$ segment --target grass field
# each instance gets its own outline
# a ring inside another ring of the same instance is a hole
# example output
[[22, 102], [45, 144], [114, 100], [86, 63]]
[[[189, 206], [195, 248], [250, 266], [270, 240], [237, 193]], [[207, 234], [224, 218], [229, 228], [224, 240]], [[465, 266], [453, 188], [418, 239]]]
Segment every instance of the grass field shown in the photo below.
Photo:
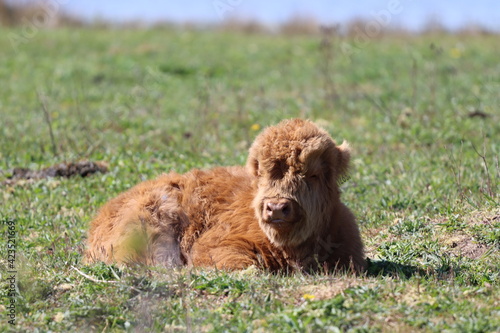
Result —
[[[27, 37], [22, 29], [0, 29], [0, 109], [1, 125], [0, 146], [1, 294], [0, 301], [0, 331], [191, 332], [411, 332], [500, 332], [500, 166], [500, 44], [498, 36], [404, 36], [371, 40], [362, 44], [332, 36], [303, 36], [251, 35], [181, 30], [41, 30]], [[199, 269], [172, 271], [151, 267], [120, 268], [103, 265], [83, 266], [82, 257], [88, 223], [104, 202], [135, 184], [165, 172], [245, 163], [247, 148], [261, 128], [292, 116], [312, 119], [325, 128], [336, 141], [348, 140], [353, 148], [351, 179], [343, 185], [343, 201], [357, 214], [370, 264], [366, 276], [332, 275], [274, 275], [250, 269], [232, 273]], [[83, 160], [105, 161], [110, 172], [87, 177], [55, 178], [6, 182], [16, 167], [37, 170], [62, 162]], [[15, 259], [8, 256], [9, 235], [15, 242]], [[18, 297], [9, 296], [11, 280], [17, 287]]]

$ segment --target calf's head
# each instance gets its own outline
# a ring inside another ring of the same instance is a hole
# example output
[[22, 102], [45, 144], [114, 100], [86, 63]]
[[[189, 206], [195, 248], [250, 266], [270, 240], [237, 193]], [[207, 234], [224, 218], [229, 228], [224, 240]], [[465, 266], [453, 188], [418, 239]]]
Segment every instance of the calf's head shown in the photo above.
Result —
[[298, 119], [281, 121], [278, 125], [266, 128], [256, 139], [250, 149], [247, 164], [248, 170], [256, 177], [257, 191], [253, 204], [260, 226], [272, 243], [278, 246], [297, 246], [312, 236], [316, 235], [324, 229], [324, 224], [329, 222], [334, 208], [339, 200], [339, 194], [338, 183], [346, 174], [350, 157], [348, 145], [344, 142], [341, 146], [336, 145], [327, 132], [319, 128], [310, 121]]

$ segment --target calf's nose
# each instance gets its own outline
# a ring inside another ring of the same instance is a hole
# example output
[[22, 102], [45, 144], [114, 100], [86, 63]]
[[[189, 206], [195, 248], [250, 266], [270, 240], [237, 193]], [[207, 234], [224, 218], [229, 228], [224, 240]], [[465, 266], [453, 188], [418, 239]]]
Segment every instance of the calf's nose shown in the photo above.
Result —
[[275, 221], [279, 220], [286, 221], [290, 219], [292, 215], [292, 205], [289, 199], [277, 199], [276, 200], [270, 201], [265, 204], [265, 215], [267, 219], [271, 221]]

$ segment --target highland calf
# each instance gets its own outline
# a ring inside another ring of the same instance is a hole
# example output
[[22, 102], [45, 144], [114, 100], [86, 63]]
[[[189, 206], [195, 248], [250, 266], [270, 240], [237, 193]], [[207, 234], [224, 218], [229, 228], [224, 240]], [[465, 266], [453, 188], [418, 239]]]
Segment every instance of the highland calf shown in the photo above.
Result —
[[182, 175], [170, 173], [140, 184], [107, 203], [90, 225], [86, 262], [99, 261], [125, 263], [134, 262], [172, 266], [183, 265], [213, 267], [220, 269], [242, 269], [252, 265], [273, 271], [340, 269], [361, 272], [365, 266], [362, 241], [353, 214], [340, 200], [339, 184], [346, 175], [350, 156], [347, 144], [337, 146], [327, 133], [309, 121], [293, 119], [265, 129], [251, 146], [246, 167], [221, 167], [206, 171], [195, 170]]

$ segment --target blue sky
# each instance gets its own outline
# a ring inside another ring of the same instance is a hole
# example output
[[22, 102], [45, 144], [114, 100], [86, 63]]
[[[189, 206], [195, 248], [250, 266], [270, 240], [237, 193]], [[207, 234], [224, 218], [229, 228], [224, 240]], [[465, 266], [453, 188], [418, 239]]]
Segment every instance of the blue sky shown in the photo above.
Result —
[[500, 0], [478, 0], [474, 1], [460, 0], [360, 0], [356, 1], [298, 0], [196, 0], [174, 1], [150, 0], [135, 1], [101, 0], [51, 0], [61, 3], [67, 11], [91, 19], [96, 17], [120, 21], [129, 20], [157, 21], [196, 22], [217, 22], [227, 18], [233, 18], [256, 19], [268, 24], [276, 24], [294, 16], [311, 16], [317, 18], [321, 23], [344, 22], [357, 17], [372, 19], [382, 12], [391, 15], [381, 17], [389, 19], [391, 24], [395, 24], [417, 29], [427, 22], [431, 18], [439, 19], [444, 25], [450, 28], [456, 28], [468, 23], [479, 23], [484, 26], [500, 31]]

